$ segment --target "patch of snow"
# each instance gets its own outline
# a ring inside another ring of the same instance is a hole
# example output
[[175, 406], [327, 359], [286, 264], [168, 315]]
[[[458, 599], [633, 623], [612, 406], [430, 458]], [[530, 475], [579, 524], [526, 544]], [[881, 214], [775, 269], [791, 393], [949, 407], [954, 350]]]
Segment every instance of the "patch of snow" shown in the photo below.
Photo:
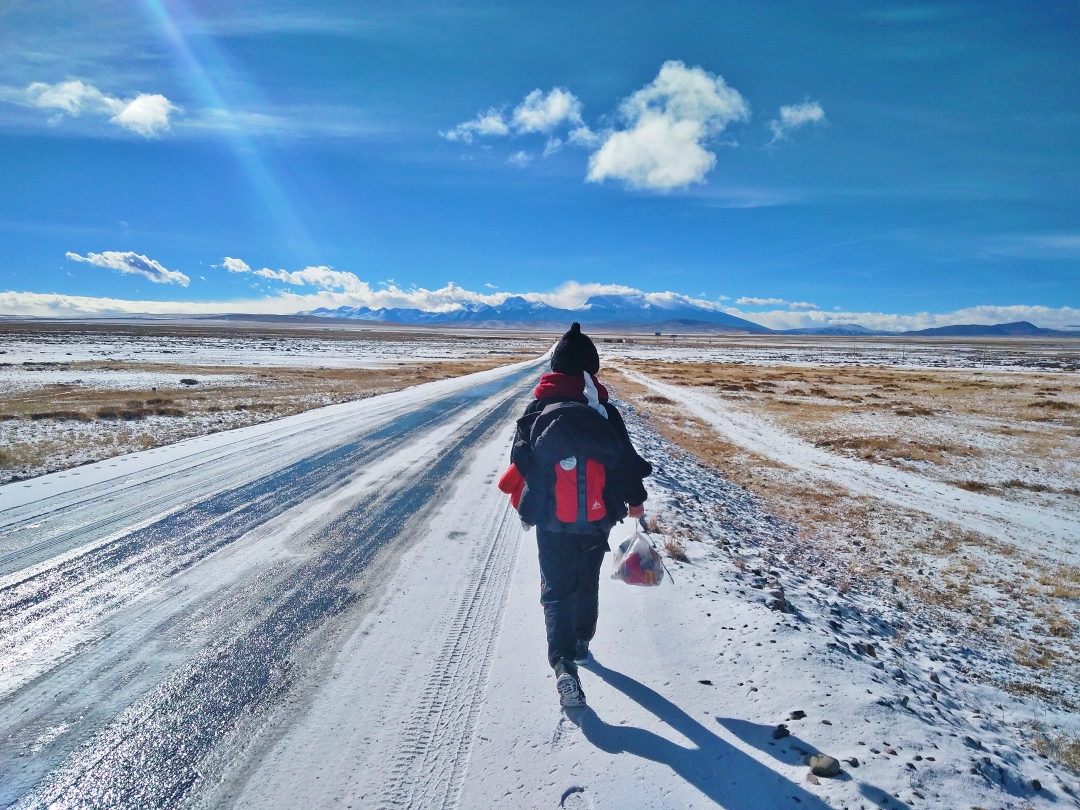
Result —
[[1044, 546], [1068, 560], [1076, 553], [1075, 542], [1080, 535], [1080, 516], [1068, 510], [1036, 509], [995, 496], [971, 492], [887, 465], [875, 464], [827, 452], [776, 427], [760, 416], [740, 409], [704, 390], [666, 384], [628, 369], [622, 369], [629, 378], [679, 403], [731, 442], [777, 462], [804, 471], [845, 488], [853, 493], [873, 496], [902, 507], [915, 509], [1021, 547]]

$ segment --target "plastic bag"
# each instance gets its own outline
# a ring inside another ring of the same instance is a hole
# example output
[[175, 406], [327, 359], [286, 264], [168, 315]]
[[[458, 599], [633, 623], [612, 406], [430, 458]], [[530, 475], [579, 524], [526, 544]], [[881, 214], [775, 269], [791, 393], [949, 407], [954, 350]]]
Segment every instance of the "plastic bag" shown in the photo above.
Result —
[[617, 579], [632, 585], [655, 586], [660, 584], [664, 575], [664, 566], [660, 555], [638, 528], [636, 520], [633, 533], [620, 543], [613, 555], [612, 579]]

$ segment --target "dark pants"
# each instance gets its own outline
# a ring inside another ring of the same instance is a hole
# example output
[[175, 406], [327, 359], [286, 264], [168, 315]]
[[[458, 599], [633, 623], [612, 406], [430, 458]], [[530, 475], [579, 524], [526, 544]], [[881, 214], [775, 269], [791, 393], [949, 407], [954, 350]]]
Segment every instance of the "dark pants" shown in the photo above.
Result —
[[595, 633], [598, 614], [598, 594], [599, 576], [605, 553], [608, 549], [606, 535], [581, 535], [550, 531], [537, 527], [536, 531], [541, 575], [541, 600], [544, 610], [548, 644], [548, 660], [553, 668], [561, 662], [573, 663], [577, 640], [590, 641]]

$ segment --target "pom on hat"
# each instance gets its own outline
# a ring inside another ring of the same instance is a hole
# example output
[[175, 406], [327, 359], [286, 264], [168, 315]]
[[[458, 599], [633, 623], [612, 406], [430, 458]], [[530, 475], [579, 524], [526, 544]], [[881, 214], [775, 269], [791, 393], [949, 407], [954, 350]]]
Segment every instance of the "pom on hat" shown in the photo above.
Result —
[[595, 375], [599, 370], [599, 358], [595, 346], [589, 337], [581, 332], [581, 328], [579, 322], [574, 322], [571, 327], [560, 339], [553, 352], [550, 365], [553, 372], [565, 374], [575, 374], [579, 375], [585, 372]]

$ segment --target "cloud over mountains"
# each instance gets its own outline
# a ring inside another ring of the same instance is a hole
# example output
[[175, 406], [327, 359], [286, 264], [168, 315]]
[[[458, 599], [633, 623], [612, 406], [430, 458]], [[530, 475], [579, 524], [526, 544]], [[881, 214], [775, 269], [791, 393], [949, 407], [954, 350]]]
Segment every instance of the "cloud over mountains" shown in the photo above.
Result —
[[[324, 266], [309, 266], [297, 271], [253, 269], [242, 259], [227, 256], [217, 267], [226, 272], [256, 276], [284, 286], [267, 295], [239, 300], [157, 301], [10, 291], [0, 293], [0, 315], [41, 317], [86, 317], [128, 314], [206, 315], [232, 313], [289, 315], [318, 309], [405, 310], [432, 315], [473, 312], [480, 313], [486, 308], [505, 308], [510, 315], [521, 313], [521, 321], [543, 316], [545, 307], [562, 313], [584, 307], [585, 320], [618, 320], [646, 323], [675, 318], [721, 322], [730, 317], [773, 329], [811, 328], [854, 323], [873, 330], [900, 331], [973, 323], [989, 324], [1028, 321], [1047, 328], [1065, 328], [1080, 324], [1080, 310], [1069, 307], [1054, 308], [1036, 305], [975, 306], [945, 313], [924, 312], [903, 314], [881, 312], [823, 311], [815, 304], [772, 297], [740, 297], [732, 307], [724, 295], [713, 301], [670, 291], [648, 292], [627, 285], [568, 282], [549, 292], [474, 292], [451, 282], [440, 288], [400, 287], [391, 281], [368, 283], [353, 273]], [[69, 259], [144, 277], [158, 283], [189, 284], [189, 277], [135, 252], [67, 253]], [[778, 307], [754, 312], [739, 308], [745, 307]]]
[[815, 304], [808, 302], [795, 302], [780, 298], [771, 297], [767, 298], [751, 297], [744, 296], [737, 299], [735, 304], [754, 306], [767, 306], [774, 305], [785, 306], [793, 310], [818, 310], [821, 308]]

